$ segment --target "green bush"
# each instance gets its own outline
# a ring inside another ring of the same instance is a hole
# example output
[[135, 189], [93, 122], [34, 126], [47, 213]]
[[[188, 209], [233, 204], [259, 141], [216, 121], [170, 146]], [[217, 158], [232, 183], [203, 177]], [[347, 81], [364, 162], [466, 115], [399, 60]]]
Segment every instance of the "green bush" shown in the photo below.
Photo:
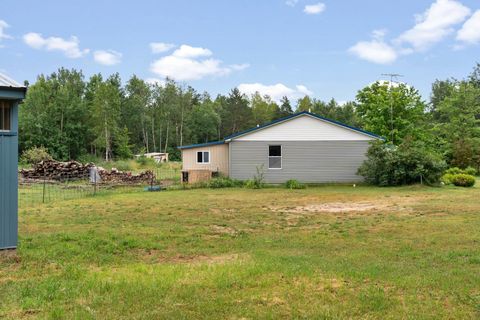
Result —
[[398, 146], [387, 145], [381, 142], [374, 143], [368, 150], [367, 155], [367, 159], [358, 170], [358, 174], [364, 177], [366, 182], [373, 185], [386, 186], [405, 185], [423, 182], [430, 184], [438, 183], [446, 166], [446, 164], [438, 154], [432, 151], [427, 149], [423, 143], [408, 140], [404, 140], [402, 144]]
[[285, 182], [285, 187], [288, 189], [302, 189], [306, 188], [306, 185], [301, 183], [298, 180], [292, 179]]
[[467, 187], [471, 187], [475, 185], [475, 177], [471, 175], [463, 174], [455, 174], [452, 179], [452, 183], [456, 186]]
[[244, 182], [226, 177], [217, 177], [219, 178], [214, 178], [209, 181], [208, 180], [207, 187], [212, 188], [223, 188], [242, 187]]
[[52, 156], [48, 153], [48, 150], [44, 147], [33, 147], [23, 152], [22, 156], [21, 157], [21, 162], [28, 164], [34, 165], [42, 161], [48, 161], [53, 160]]
[[251, 189], [260, 189], [264, 187], [265, 186], [264, 179], [264, 165], [262, 164], [261, 166], [257, 166], [256, 169], [256, 173], [252, 179], [245, 182], [245, 187]]
[[453, 167], [448, 169], [445, 171], [445, 174], [457, 175], [458, 174], [465, 174], [474, 176], [477, 174], [477, 170], [475, 168], [471, 167], [467, 167], [466, 169], [462, 169], [457, 167]]
[[471, 167], [467, 167], [464, 171], [465, 174], [474, 176], [477, 175], [477, 170], [475, 168]]
[[441, 178], [440, 181], [446, 185], [448, 185], [452, 184], [452, 180], [455, 175], [450, 173], [448, 173], [444, 174]]
[[465, 172], [465, 171], [457, 167], [451, 167], [453, 168], [448, 168], [445, 172], [445, 174], [449, 174], [453, 175], [460, 174], [464, 174]]
[[259, 189], [263, 187], [261, 186], [259, 186], [254, 179], [248, 179], [250, 180], [246, 180], [244, 184], [244, 187], [250, 189]]
[[136, 161], [141, 167], [146, 168], [150, 167], [154, 167], [157, 165], [154, 159], [152, 158], [148, 158], [144, 156], [141, 156], [137, 158]]

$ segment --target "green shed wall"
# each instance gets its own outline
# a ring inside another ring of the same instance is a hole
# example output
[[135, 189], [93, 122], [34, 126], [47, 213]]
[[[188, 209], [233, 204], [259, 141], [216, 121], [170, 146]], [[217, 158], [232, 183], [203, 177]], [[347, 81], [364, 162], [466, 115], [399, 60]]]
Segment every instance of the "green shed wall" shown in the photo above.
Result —
[[16, 248], [18, 240], [18, 177], [17, 173], [18, 163], [18, 103], [15, 103], [13, 108], [11, 126], [11, 132], [0, 132], [0, 249]]

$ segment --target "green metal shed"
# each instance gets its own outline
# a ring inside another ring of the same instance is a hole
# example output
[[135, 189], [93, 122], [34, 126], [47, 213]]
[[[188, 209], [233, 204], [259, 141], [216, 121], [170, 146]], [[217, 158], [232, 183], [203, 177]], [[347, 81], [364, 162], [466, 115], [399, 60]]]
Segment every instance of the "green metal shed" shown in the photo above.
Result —
[[0, 249], [13, 249], [17, 247], [18, 237], [18, 177], [17, 173], [18, 169], [18, 104], [24, 99], [27, 88], [0, 73]]

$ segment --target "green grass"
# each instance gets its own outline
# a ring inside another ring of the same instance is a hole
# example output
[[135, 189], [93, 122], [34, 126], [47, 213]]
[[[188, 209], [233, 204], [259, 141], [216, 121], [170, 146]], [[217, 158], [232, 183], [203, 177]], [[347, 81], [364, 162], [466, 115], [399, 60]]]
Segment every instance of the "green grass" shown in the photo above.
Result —
[[[100, 319], [170, 319], [174, 318], [235, 319], [319, 318], [324, 319], [479, 319], [480, 310], [480, 188], [467, 189], [451, 187], [431, 188], [418, 186], [395, 188], [324, 186], [298, 190], [271, 188], [259, 190], [237, 189], [202, 189], [153, 193], [137, 192], [69, 200], [20, 210], [20, 246], [16, 255], [0, 258], [0, 318], [15, 319], [49, 318]], [[377, 206], [368, 211], [311, 212], [311, 206], [350, 207], [360, 204]]]

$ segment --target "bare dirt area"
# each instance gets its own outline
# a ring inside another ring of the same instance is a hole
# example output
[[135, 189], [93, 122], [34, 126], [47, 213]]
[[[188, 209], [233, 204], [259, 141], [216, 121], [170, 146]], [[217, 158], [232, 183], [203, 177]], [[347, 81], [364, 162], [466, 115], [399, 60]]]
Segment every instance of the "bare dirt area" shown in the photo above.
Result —
[[190, 264], [222, 264], [236, 261], [246, 259], [247, 257], [243, 255], [237, 254], [224, 254], [226, 255], [209, 256], [205, 255], [187, 256], [178, 255], [178, 256], [167, 258], [160, 258], [159, 261], [161, 263], [165, 263]]
[[308, 213], [325, 212], [330, 213], [353, 212], [360, 212], [386, 208], [389, 205], [383, 204], [377, 204], [369, 202], [359, 203], [353, 203], [333, 202], [335, 203], [311, 204], [302, 206], [298, 206], [291, 208], [269, 208], [273, 211], [279, 212], [298, 213]]
[[266, 207], [263, 209], [278, 213], [284, 213], [296, 215], [309, 215], [317, 213], [344, 214], [354, 214], [356, 213], [363, 214], [383, 212], [406, 214], [413, 212], [413, 206], [420, 204], [428, 198], [423, 197], [387, 197], [374, 200], [369, 200], [334, 202], [320, 202], [310, 198], [307, 204], [302, 205], [292, 206], [276, 206]]
[[243, 260], [247, 260], [249, 256], [244, 254], [239, 254], [209, 255], [185, 255], [179, 254], [172, 256], [165, 256], [161, 251], [157, 250], [141, 250], [143, 251], [141, 256], [143, 260], [155, 263], [166, 264], [186, 264], [190, 265], [203, 264], [221, 264]]

